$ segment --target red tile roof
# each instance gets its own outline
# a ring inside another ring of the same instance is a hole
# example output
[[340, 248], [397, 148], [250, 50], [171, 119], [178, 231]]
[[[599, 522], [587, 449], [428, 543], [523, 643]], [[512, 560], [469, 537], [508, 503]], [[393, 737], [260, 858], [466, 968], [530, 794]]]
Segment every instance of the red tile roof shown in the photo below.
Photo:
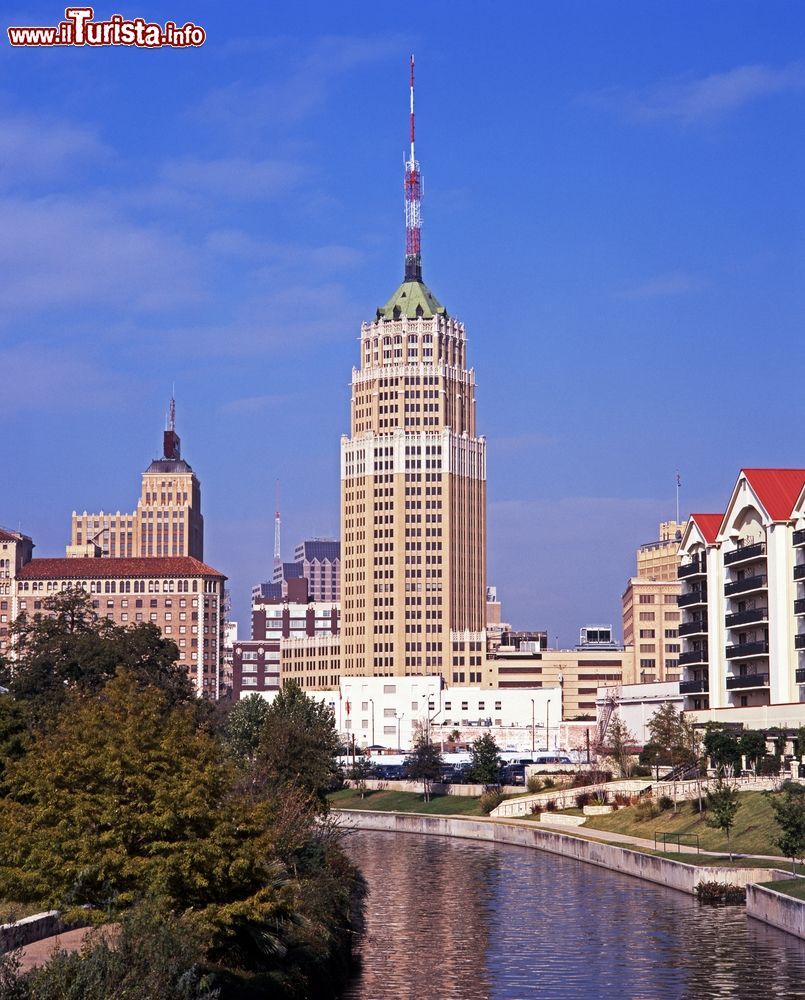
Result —
[[741, 469], [743, 473], [771, 518], [775, 521], [783, 521], [789, 519], [793, 509], [805, 485], [805, 469]]
[[18, 541], [26, 539], [28, 537], [20, 533], [6, 530], [7, 529], [0, 528], [0, 541]]
[[718, 534], [724, 515], [711, 513], [696, 513], [691, 515], [691, 518], [696, 524], [705, 540], [709, 544], [714, 543]]
[[101, 579], [115, 577], [154, 577], [203, 576], [227, 579], [222, 573], [192, 557], [99, 558], [34, 558], [26, 564], [18, 575], [18, 579]]

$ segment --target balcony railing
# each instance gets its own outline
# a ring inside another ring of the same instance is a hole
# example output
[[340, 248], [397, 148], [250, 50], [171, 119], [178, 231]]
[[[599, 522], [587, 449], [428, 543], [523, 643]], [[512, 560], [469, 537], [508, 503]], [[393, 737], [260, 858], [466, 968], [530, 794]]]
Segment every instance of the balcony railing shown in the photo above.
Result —
[[726, 627], [731, 628], [748, 624], [768, 621], [768, 607], [750, 609], [726, 615], [725, 620]]
[[805, 684], [805, 668], [797, 668], [795, 673], [795, 677], [796, 683], [801, 684]]
[[796, 649], [800, 650], [805, 649], [805, 634], [800, 634], [795, 636], [794, 644]]
[[724, 560], [725, 565], [730, 565], [755, 559], [765, 556], [766, 552], [766, 547], [765, 542], [759, 542], [749, 545], [745, 545], [734, 550], [725, 553]]
[[794, 566], [793, 577], [795, 581], [805, 579], [805, 563]]
[[759, 656], [768, 654], [769, 646], [768, 641], [764, 640], [729, 645], [727, 646], [725, 652], [727, 658], [732, 659], [744, 657]]
[[805, 529], [801, 529], [793, 532], [793, 546], [800, 546], [805, 545]]
[[805, 614], [805, 598], [801, 599], [796, 599], [794, 603], [794, 615], [801, 615]]
[[706, 592], [702, 590], [695, 590], [689, 593], [680, 595], [677, 599], [677, 603], [679, 607], [686, 607], [699, 604], [706, 604], [707, 602]]
[[728, 676], [726, 679], [726, 686], [727, 690], [754, 688], [759, 688], [768, 687], [769, 683], [769, 673], [738, 676]]
[[689, 650], [680, 654], [678, 660], [680, 666], [695, 664], [703, 664], [708, 662], [708, 653], [706, 648], [695, 650]]
[[[725, 583], [724, 592], [726, 596], [758, 590], [766, 589], [767, 585], [767, 574], [761, 574], [751, 577], [732, 581]], [[805, 564], [802, 568], [805, 569]]]
[[681, 565], [677, 568], [677, 577], [681, 579], [699, 575], [706, 575], [706, 566], [698, 559], [694, 559], [689, 563]]
[[708, 628], [708, 623], [706, 618], [696, 618], [691, 621], [685, 622], [679, 625], [678, 632], [679, 637], [683, 637], [702, 634], [707, 634]]
[[690, 680], [680, 682], [680, 695], [704, 693], [708, 691], [709, 683], [707, 678]]

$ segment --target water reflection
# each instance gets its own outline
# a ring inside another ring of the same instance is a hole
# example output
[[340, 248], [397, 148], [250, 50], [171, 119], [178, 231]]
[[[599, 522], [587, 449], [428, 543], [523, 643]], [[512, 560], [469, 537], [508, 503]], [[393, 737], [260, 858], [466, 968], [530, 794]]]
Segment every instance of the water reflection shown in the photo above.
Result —
[[746, 918], [743, 909], [702, 907], [692, 897], [579, 862], [523, 848], [413, 835], [353, 832], [347, 839], [347, 849], [368, 880], [367, 931], [361, 974], [344, 994], [345, 1000], [519, 1000], [524, 997], [551, 1000], [762, 1000], [805, 997], [805, 943]]

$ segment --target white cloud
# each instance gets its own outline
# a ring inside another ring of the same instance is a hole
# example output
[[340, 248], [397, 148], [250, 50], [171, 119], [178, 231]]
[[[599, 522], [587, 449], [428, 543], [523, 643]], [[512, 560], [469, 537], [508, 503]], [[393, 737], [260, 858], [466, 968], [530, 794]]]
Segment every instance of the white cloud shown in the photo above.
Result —
[[588, 102], [623, 112], [633, 121], [645, 123], [667, 120], [689, 125], [708, 122], [718, 117], [736, 111], [754, 101], [780, 94], [805, 88], [805, 64], [793, 63], [780, 68], [761, 65], [745, 65], [720, 73], [714, 73], [698, 79], [673, 81], [640, 91], [627, 92], [618, 88], [587, 97]]
[[170, 188], [214, 196], [219, 199], [234, 200], [264, 200], [273, 199], [285, 194], [296, 186], [309, 173], [308, 169], [292, 161], [271, 159], [253, 160], [241, 157], [204, 160], [193, 158], [171, 161], [164, 164], [160, 172], [161, 178]]
[[92, 160], [106, 160], [111, 152], [92, 130], [61, 121], [16, 114], [0, 116], [0, 185], [7, 186], [21, 182], [51, 180], [67, 173], [72, 166]]

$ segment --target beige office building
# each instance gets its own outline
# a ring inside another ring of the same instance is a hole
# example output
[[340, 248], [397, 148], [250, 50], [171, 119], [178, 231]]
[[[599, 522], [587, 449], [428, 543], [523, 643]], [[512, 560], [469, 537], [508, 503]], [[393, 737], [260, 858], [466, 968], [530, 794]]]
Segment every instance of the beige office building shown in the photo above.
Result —
[[124, 558], [189, 556], [203, 561], [204, 538], [200, 483], [193, 470], [181, 456], [179, 436], [175, 428], [175, 407], [172, 399], [168, 424], [163, 436], [163, 456], [151, 462], [142, 477], [141, 494], [135, 513], [108, 512], [72, 514], [70, 544], [65, 551], [68, 557], [95, 557]]
[[658, 540], [639, 546], [636, 555], [637, 576], [631, 578], [622, 597], [623, 642], [625, 646], [634, 648], [634, 660], [637, 673], [636, 680], [641, 683], [676, 681], [680, 678], [679, 656], [680, 652], [679, 626], [680, 614], [676, 601], [682, 589], [677, 576], [680, 559], [678, 551], [685, 524], [673, 520], [660, 523]]
[[448, 313], [421, 280], [404, 281], [374, 319], [361, 327], [360, 368], [352, 369], [351, 434], [341, 439], [342, 641], [344, 672], [349, 675], [399, 676], [438, 672], [449, 682], [460, 660], [471, 684], [481, 684], [485, 643], [486, 591], [486, 440], [477, 436], [474, 371], [467, 367], [465, 327]]

